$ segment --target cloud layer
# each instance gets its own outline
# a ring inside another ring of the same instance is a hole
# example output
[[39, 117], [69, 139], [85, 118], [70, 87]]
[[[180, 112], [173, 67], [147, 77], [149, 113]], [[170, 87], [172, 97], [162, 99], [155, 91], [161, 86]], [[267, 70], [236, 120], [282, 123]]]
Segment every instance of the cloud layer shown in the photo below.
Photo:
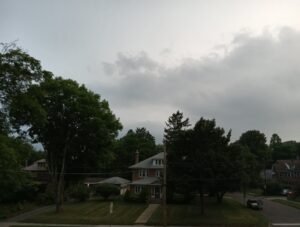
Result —
[[103, 70], [105, 75], [98, 79], [100, 84], [88, 86], [108, 99], [113, 109], [121, 119], [126, 128], [147, 126], [160, 143], [163, 133], [164, 123], [170, 115], [178, 109], [184, 112], [185, 116], [190, 117], [193, 123], [202, 116], [208, 118], [215, 118], [219, 126], [233, 130], [233, 139], [237, 139], [242, 132], [251, 129], [257, 129], [269, 136], [276, 131], [283, 139], [289, 139], [300, 140], [300, 32], [286, 27], [280, 30], [276, 36], [267, 31], [258, 36], [252, 36], [246, 33], [236, 35], [232, 42], [229, 46], [231, 50], [224, 56], [215, 55], [199, 59], [182, 59], [181, 63], [175, 66], [167, 66], [152, 58], [145, 51], [135, 55], [118, 54], [116, 62], [110, 63], [103, 63]]

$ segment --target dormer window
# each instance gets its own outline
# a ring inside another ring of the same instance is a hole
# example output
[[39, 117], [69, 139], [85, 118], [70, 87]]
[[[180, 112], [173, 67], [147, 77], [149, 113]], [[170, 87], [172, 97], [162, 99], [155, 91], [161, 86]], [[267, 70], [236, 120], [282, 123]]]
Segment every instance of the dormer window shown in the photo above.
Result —
[[142, 177], [148, 177], [148, 170], [146, 169], [142, 169], [140, 170], [139, 171], [139, 176]]
[[46, 163], [44, 162], [38, 162], [38, 167], [43, 168], [45, 168], [46, 167]]
[[155, 166], [159, 166], [163, 165], [163, 160], [161, 159], [153, 159], [153, 165]]

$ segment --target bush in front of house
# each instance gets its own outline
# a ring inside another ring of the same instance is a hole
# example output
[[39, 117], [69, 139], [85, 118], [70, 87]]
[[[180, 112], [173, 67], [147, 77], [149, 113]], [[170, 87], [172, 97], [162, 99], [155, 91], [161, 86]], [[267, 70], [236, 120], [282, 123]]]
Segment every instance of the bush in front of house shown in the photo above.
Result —
[[47, 205], [54, 204], [55, 202], [55, 195], [54, 193], [50, 191], [46, 191], [46, 192], [38, 194], [36, 198], [36, 202], [41, 205]]
[[265, 194], [268, 195], [281, 195], [282, 193], [283, 188], [282, 185], [276, 182], [269, 182], [271, 183], [267, 183], [266, 188], [266, 190]]
[[124, 193], [123, 200], [126, 202], [132, 202], [132, 195], [130, 190], [126, 190], [125, 195]]
[[100, 184], [96, 186], [95, 191], [96, 195], [100, 195], [102, 197], [106, 200], [111, 196], [115, 196], [120, 194], [120, 190], [119, 189], [116, 185], [106, 183], [104, 184]]
[[148, 202], [149, 198], [149, 192], [148, 188], [144, 187], [140, 193], [138, 197], [138, 201], [141, 203], [145, 203]]
[[125, 202], [136, 203], [144, 203], [148, 202], [149, 198], [149, 190], [147, 188], [143, 188], [141, 192], [138, 194], [134, 194], [131, 190], [127, 190], [124, 195], [123, 198], [123, 199]]
[[74, 185], [70, 187], [69, 188], [67, 193], [70, 198], [75, 200], [76, 201], [82, 202], [88, 200], [90, 195], [90, 191], [88, 187], [85, 185], [81, 183]]

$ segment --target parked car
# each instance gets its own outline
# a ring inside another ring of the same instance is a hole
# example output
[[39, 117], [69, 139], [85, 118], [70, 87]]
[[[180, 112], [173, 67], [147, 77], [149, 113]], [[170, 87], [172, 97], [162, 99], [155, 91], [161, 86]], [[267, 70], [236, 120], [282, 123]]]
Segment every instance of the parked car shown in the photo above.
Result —
[[291, 190], [286, 188], [283, 189], [281, 194], [285, 196], [286, 196], [291, 193]]
[[253, 209], [258, 210], [262, 210], [263, 208], [263, 204], [262, 200], [258, 199], [248, 199], [247, 202], [247, 207]]

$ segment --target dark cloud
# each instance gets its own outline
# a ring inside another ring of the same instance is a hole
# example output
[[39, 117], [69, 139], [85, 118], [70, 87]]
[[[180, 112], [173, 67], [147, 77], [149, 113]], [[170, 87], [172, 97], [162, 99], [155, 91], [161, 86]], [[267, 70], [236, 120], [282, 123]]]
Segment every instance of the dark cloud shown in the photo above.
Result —
[[91, 86], [105, 96], [110, 102], [122, 119], [129, 119], [122, 110], [127, 109], [126, 113], [133, 113], [143, 119], [130, 119], [127, 124], [137, 126], [134, 122], [145, 121], [160, 141], [162, 137], [164, 122], [170, 114], [178, 109], [182, 110], [186, 116], [190, 116], [193, 122], [202, 116], [209, 118], [216, 118], [218, 124], [228, 129], [232, 128], [234, 138], [238, 138], [241, 133], [250, 129], [258, 129], [264, 132], [269, 136], [275, 131], [285, 139], [291, 139], [300, 140], [300, 57], [300, 32], [287, 28], [282, 28], [276, 37], [266, 30], [262, 35], [254, 37], [246, 33], [237, 35], [231, 44], [234, 48], [223, 57], [214, 56], [200, 59], [184, 59], [180, 65], [172, 67], [167, 67], [151, 58], [144, 52], [134, 56], [119, 54], [115, 63], [103, 63], [105, 74], [113, 78], [114, 83]]

